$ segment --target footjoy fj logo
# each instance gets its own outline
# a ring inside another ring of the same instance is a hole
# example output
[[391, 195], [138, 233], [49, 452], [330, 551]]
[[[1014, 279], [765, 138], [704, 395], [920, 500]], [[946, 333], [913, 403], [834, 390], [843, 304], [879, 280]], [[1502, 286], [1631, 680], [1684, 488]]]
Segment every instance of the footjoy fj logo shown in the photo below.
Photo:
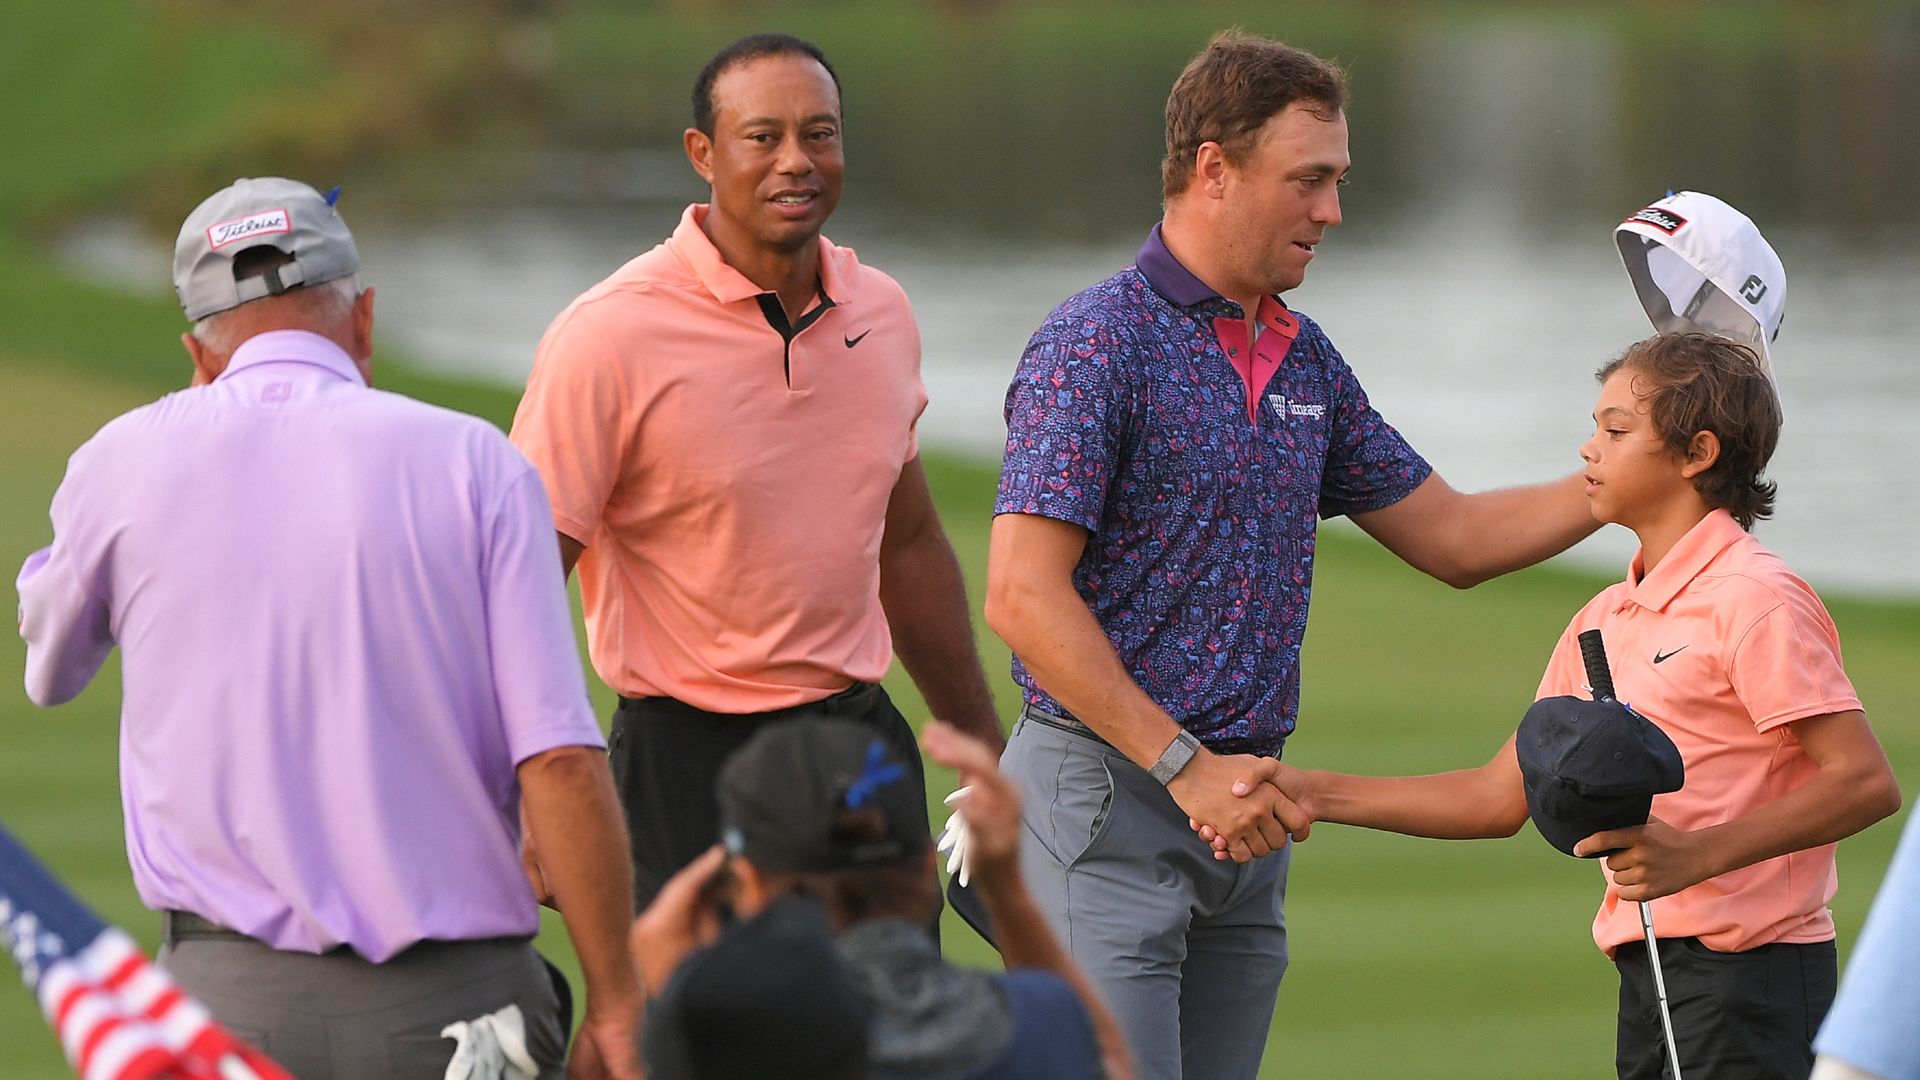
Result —
[[1319, 419], [1324, 416], [1325, 406], [1321, 404], [1309, 404], [1291, 401], [1281, 394], [1269, 394], [1267, 399], [1277, 413], [1282, 416], [1301, 416]]
[[290, 216], [286, 209], [277, 209], [215, 224], [206, 230], [211, 248], [216, 251], [229, 244], [255, 236], [291, 231]]
[[1671, 235], [1687, 224], [1687, 219], [1670, 210], [1649, 205], [1627, 219], [1627, 223], [1641, 223], [1649, 225]]
[[1756, 275], [1747, 277], [1740, 290], [1740, 294], [1749, 304], [1757, 304], [1766, 294], [1769, 286]]

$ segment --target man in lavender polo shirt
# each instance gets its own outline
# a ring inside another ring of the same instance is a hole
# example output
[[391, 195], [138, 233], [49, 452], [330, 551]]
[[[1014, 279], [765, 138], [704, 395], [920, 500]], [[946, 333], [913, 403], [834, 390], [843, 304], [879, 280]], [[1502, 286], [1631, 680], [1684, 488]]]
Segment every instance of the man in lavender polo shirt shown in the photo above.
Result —
[[211, 195], [185, 222], [175, 249], [174, 283], [188, 318], [194, 386], [114, 419], [74, 454], [52, 505], [54, 544], [29, 558], [18, 579], [28, 696], [48, 707], [75, 697], [118, 644], [124, 673], [121, 772], [129, 861], [143, 902], [166, 915], [162, 963], [221, 1020], [302, 1077], [441, 1077], [456, 1048], [441, 1028], [477, 1020], [543, 1078], [561, 1075], [566, 1042], [556, 991], [532, 945], [539, 912], [518, 855], [521, 802], [587, 978], [576, 1075], [634, 1076], [632, 1040], [640, 1000], [623, 944], [632, 916], [625, 840], [574, 644], [545, 493], [536, 471], [486, 422], [369, 388], [373, 291], [359, 288], [354, 242], [329, 199], [289, 179], [249, 179]]
[[[1064, 302], [1034, 334], [1007, 395], [1008, 439], [991, 541], [987, 618], [1013, 649], [1027, 704], [1007, 747], [1002, 769], [1021, 785], [1028, 824], [1040, 842], [1022, 850], [1032, 890], [1130, 1034], [1142, 1077], [1232, 1080], [1257, 1073], [1288, 951], [1283, 905], [1291, 837], [1304, 836], [1311, 811], [1266, 782], [1295, 723], [1318, 518], [1345, 514], [1410, 565], [1460, 588], [1547, 557], [1595, 529], [1578, 474], [1545, 484], [1469, 495], [1454, 491], [1371, 406], [1359, 381], [1319, 327], [1278, 298], [1302, 282], [1314, 249], [1340, 217], [1337, 188], [1348, 168], [1345, 75], [1317, 57], [1274, 41], [1231, 33], [1217, 38], [1180, 76], [1166, 105], [1165, 215], [1132, 266]], [[1189, 829], [1189, 819], [1220, 835], [1218, 853]]]

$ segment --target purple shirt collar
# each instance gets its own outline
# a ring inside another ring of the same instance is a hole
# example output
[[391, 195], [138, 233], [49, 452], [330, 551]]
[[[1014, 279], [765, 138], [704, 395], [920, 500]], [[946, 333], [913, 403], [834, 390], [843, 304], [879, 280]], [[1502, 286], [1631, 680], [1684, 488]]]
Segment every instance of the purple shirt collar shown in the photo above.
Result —
[[1174, 257], [1164, 242], [1161, 223], [1156, 223], [1136, 257], [1136, 266], [1155, 291], [1177, 306], [1191, 307], [1221, 295], [1203, 282]]
[[[1136, 267], [1154, 290], [1170, 302], [1183, 307], [1193, 307], [1209, 300], [1224, 298], [1179, 262], [1166, 246], [1162, 233], [1162, 223], [1156, 223], [1136, 257]], [[1273, 300], [1284, 308], [1285, 304], [1277, 295]]]
[[319, 334], [303, 330], [290, 329], [270, 331], [253, 336], [236, 348], [225, 369], [215, 381], [222, 381], [244, 369], [263, 364], [282, 362], [304, 363], [321, 368], [343, 379], [364, 383], [362, 376], [351, 358], [337, 343]]

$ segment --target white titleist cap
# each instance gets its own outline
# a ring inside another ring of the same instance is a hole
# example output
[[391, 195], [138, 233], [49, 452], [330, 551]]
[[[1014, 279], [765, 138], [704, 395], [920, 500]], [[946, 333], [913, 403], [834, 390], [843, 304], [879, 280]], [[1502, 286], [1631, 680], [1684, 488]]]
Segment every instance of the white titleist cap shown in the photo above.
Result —
[[1771, 376], [1768, 343], [1777, 336], [1784, 314], [1787, 281], [1783, 263], [1749, 218], [1719, 198], [1696, 191], [1668, 195], [1636, 212], [1615, 228], [1615, 239], [1626, 270], [1655, 329], [1662, 332], [1699, 330], [1716, 334], [1753, 347]]

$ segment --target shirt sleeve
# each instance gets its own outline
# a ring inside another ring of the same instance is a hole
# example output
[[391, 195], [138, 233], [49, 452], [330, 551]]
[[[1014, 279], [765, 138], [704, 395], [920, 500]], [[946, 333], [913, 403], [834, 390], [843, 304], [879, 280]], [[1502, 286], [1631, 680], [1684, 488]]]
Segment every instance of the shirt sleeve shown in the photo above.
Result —
[[486, 594], [487, 632], [494, 690], [514, 765], [546, 750], [570, 745], [599, 746], [605, 745], [593, 715], [572, 627], [557, 541], [550, 523], [547, 497], [538, 474], [523, 467], [498, 498], [491, 520], [487, 522], [483, 577]]
[[84, 469], [81, 454], [76, 453], [52, 502], [51, 515], [55, 538], [51, 546], [29, 555], [16, 579], [19, 633], [26, 644], [25, 687], [28, 698], [43, 707], [63, 704], [78, 695], [100, 669], [114, 645], [104, 545], [90, 535], [83, 518]]
[[538, 471], [550, 498], [552, 526], [582, 544], [589, 544], [621, 475], [636, 421], [631, 412], [631, 397], [620, 358], [591, 319], [577, 307], [561, 314], [539, 345], [526, 390], [516, 411], [510, 438]]
[[1331, 344], [1322, 340], [1318, 347], [1325, 349], [1330, 367], [1331, 406], [1328, 449], [1321, 487], [1320, 514], [1324, 518], [1363, 513], [1391, 506], [1413, 492], [1433, 472], [1429, 463], [1373, 408], [1357, 377]]
[[1126, 415], [1124, 380], [1113, 351], [1095, 343], [1064, 344], [1037, 334], [1022, 356], [1007, 395], [1005, 409], [1008, 435], [994, 514], [1027, 514], [1048, 517], [1094, 531], [1102, 519], [1108, 486], [1118, 464], [1118, 451]]
[[1758, 730], [1764, 732], [1791, 721], [1863, 707], [1843, 668], [1837, 631], [1823, 605], [1810, 589], [1783, 591], [1778, 602], [1767, 609], [1734, 644], [1728, 662], [1730, 684]]

